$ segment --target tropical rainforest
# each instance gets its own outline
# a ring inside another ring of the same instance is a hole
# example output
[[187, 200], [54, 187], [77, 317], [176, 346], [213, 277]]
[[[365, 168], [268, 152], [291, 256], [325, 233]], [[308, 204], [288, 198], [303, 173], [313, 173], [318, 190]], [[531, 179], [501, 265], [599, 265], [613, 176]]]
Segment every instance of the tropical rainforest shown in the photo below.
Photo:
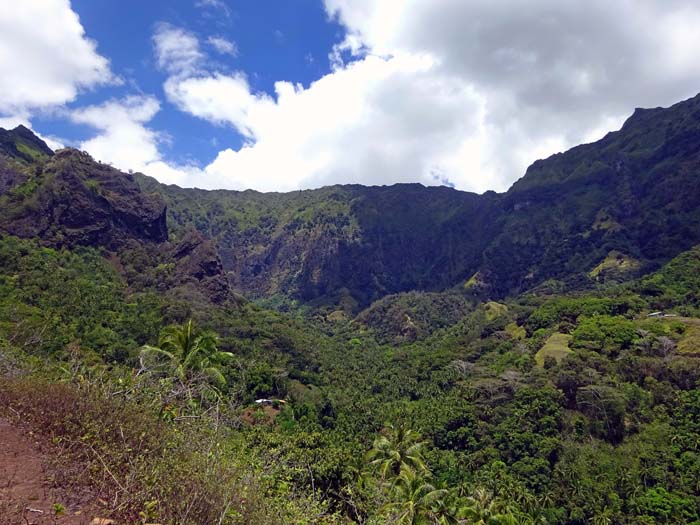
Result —
[[385, 187], [339, 186], [288, 193], [209, 191], [166, 186], [142, 174], [123, 173], [71, 148], [54, 152], [28, 129], [0, 130], [0, 417], [18, 421], [49, 441], [71, 487], [97, 491], [105, 515], [123, 523], [236, 524], [700, 524], [700, 96], [666, 108], [638, 109], [617, 133], [535, 163], [506, 193], [471, 194], [444, 187], [398, 185]]

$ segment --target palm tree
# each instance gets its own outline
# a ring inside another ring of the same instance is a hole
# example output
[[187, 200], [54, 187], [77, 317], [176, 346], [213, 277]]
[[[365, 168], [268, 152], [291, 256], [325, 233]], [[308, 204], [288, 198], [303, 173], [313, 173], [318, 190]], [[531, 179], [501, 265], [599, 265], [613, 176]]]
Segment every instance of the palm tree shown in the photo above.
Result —
[[366, 461], [371, 465], [377, 467], [381, 478], [385, 480], [389, 477], [398, 478], [403, 469], [408, 468], [418, 473], [427, 471], [423, 453], [425, 442], [420, 440], [420, 435], [416, 432], [401, 426], [387, 425], [383, 431], [374, 441], [372, 449], [366, 454]]
[[437, 488], [430, 483], [427, 478], [410, 468], [403, 468], [392, 485], [392, 500], [384, 506], [384, 510], [391, 518], [391, 523], [398, 525], [429, 525], [440, 523], [438, 514], [438, 510], [442, 507], [441, 499], [446, 496], [447, 490]]
[[608, 507], [604, 507], [602, 511], [597, 512], [592, 519], [592, 525], [609, 525], [613, 523], [612, 516], [612, 511]]
[[469, 506], [466, 510], [463, 515], [467, 519], [467, 523], [478, 525], [517, 525], [517, 521], [513, 513], [509, 507], [505, 502], [494, 497], [492, 493], [484, 489], [478, 488], [473, 492], [472, 496], [467, 498]]
[[463, 518], [469, 510], [466, 499], [461, 497], [454, 491], [448, 491], [445, 495], [437, 500], [433, 506], [432, 511], [435, 518], [435, 523], [442, 525], [457, 525], [466, 523]]
[[160, 369], [174, 376], [185, 387], [194, 379], [203, 376], [213, 383], [220, 387], [226, 385], [226, 380], [220, 369], [221, 365], [234, 355], [229, 352], [218, 351], [218, 337], [214, 332], [198, 329], [193, 321], [189, 320], [186, 324], [168, 326], [162, 330], [156, 347], [146, 345], [142, 347], [140, 356], [141, 364], [144, 369]]

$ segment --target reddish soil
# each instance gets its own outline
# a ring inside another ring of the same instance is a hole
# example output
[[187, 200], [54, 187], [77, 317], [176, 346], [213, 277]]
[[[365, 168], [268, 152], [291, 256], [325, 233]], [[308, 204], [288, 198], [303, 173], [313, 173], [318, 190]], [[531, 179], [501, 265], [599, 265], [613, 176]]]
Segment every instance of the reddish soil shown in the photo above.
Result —
[[281, 410], [269, 405], [262, 405], [264, 406], [249, 407], [244, 410], [241, 416], [242, 420], [249, 425], [273, 425], [277, 416]]
[[4, 419], [0, 419], [0, 525], [89, 525], [97, 514], [90, 509], [97, 509], [96, 499], [82, 491], [70, 491], [58, 486], [56, 473], [51, 465], [49, 453], [42, 451], [39, 440], [29, 432]]

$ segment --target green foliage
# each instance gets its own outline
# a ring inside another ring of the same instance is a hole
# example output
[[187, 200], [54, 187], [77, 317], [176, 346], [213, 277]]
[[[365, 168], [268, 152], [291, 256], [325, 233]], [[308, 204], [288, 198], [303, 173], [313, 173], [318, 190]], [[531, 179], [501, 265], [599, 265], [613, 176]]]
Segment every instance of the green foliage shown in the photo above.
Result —
[[630, 348], [638, 338], [637, 329], [633, 321], [620, 317], [612, 317], [603, 315], [582, 319], [572, 334], [571, 347], [576, 348], [583, 348], [598, 351], [615, 357], [621, 350]]
[[659, 271], [641, 281], [639, 289], [643, 293], [651, 297], [652, 304], [656, 308], [667, 308], [680, 307], [682, 311], [700, 307], [700, 247], [696, 247], [681, 254], [666, 265]]
[[210, 381], [220, 388], [226, 385], [226, 379], [220, 369], [221, 365], [234, 356], [229, 352], [218, 351], [218, 337], [214, 332], [199, 330], [191, 319], [184, 324], [166, 327], [160, 334], [157, 347], [145, 345], [141, 350], [141, 365], [148, 370], [162, 371], [174, 375], [181, 384], [186, 386], [199, 377]]
[[550, 300], [535, 310], [529, 317], [526, 325], [529, 331], [533, 332], [541, 328], [548, 328], [561, 323], [575, 324], [580, 316], [589, 317], [600, 315], [621, 315], [637, 309], [640, 305], [641, 301], [636, 297], [608, 298], [584, 297], [576, 298], [562, 297]]
[[[491, 282], [499, 272], [518, 274], [523, 264], [537, 273], [531, 284], [544, 277], [540, 263], [530, 265], [535, 237], [560, 235], [555, 216], [545, 220], [552, 233], [528, 229], [532, 217], [510, 222], [509, 261], [499, 250], [486, 252], [486, 260], [499, 268], [497, 273], [482, 272], [470, 291], [406, 292], [416, 285], [439, 289], [458, 274], [460, 283], [475, 272], [478, 261], [448, 236], [429, 249], [445, 255], [437, 266], [405, 265], [398, 256], [438, 223], [451, 232], [453, 225], [470, 223], [474, 211], [443, 206], [453, 198], [442, 194], [426, 209], [400, 202], [389, 189], [367, 194], [347, 187], [291, 195], [205, 194], [196, 202], [188, 190], [167, 190], [176, 238], [192, 225], [226, 243], [255, 238], [237, 254], [223, 253], [232, 280], [240, 279], [281, 312], [244, 302], [214, 305], [191, 285], [172, 290], [179, 278], [177, 264], [138, 242], [116, 256], [96, 248], [48, 248], [39, 241], [0, 237], [0, 374], [17, 375], [30, 368], [78, 388], [78, 395], [28, 380], [7, 402], [52, 436], [89, 443], [125, 480], [140, 480], [129, 520], [175, 522], [190, 504], [205, 523], [236, 523], [549, 523], [553, 525], [596, 523], [690, 523], [697, 521], [700, 471], [700, 375], [697, 356], [697, 248], [640, 281], [619, 285], [576, 278], [581, 267], [589, 269], [620, 243], [634, 245], [614, 208], [601, 215], [586, 196], [579, 202], [593, 226], [576, 230], [575, 249], [606, 235], [610, 245], [574, 263], [549, 250], [558, 278], [526, 294], [504, 298]], [[243, 275], [235, 261], [254, 256], [264, 262], [267, 242], [299, 247], [300, 259], [292, 258], [273, 279], [262, 262], [259, 275]], [[367, 239], [381, 239], [385, 268], [376, 274], [350, 265], [361, 248], [367, 259], [379, 249]], [[415, 233], [398, 213], [385, 225], [381, 207], [416, 216]], [[577, 167], [577, 180], [605, 170], [596, 162]], [[373, 302], [376, 290], [401, 292], [376, 302], [352, 321], [357, 309]], [[648, 319], [645, 313], [661, 307], [684, 317]], [[338, 264], [351, 274], [350, 283], [329, 281]], [[97, 455], [80, 455], [103, 475]], [[309, 238], [333, 249], [315, 252]], [[48, 392], [70, 400], [64, 407]], [[648, 256], [625, 249], [646, 264]], [[490, 294], [501, 302], [478, 301]]]
[[644, 494], [634, 499], [631, 504], [642, 520], [650, 520], [650, 523], [666, 524], [685, 523], [689, 524], [694, 523], [698, 523], [700, 518], [697, 511], [697, 503], [691, 499], [680, 496], [678, 494], [670, 493], [662, 487], [648, 489]]
[[[629, 287], [607, 288], [607, 298], [597, 291], [587, 296], [519, 297], [495, 307], [475, 308], [452, 324], [399, 347], [383, 343], [361, 325], [307, 320], [269, 311], [248, 303], [234, 308], [208, 306], [204, 330], [182, 318], [193, 310], [184, 302], [175, 308], [169, 297], [131, 290], [97, 251], [45, 249], [30, 241], [4, 238], [1, 243], [0, 351], [3, 371], [38, 365], [12, 356], [42, 355], [53, 376], [82, 385], [106, 384], [115, 392], [130, 392], [141, 411], [154, 415], [159, 424], [176, 426], [215, 407], [233, 406], [222, 420], [230, 421], [217, 467], [156, 455], [150, 467], [162, 477], [133, 512], [162, 521], [165, 496], [152, 497], [188, 468], [204, 469], [196, 482], [212, 489], [204, 475], [225, 476], [218, 469], [252, 467], [258, 499], [254, 510], [237, 505], [228, 518], [233, 524], [258, 515], [260, 524], [299, 515], [299, 508], [317, 508], [318, 522], [342, 519], [367, 523], [527, 523], [539, 520], [554, 524], [597, 522], [632, 523], [696, 518], [700, 465], [698, 381], [694, 356], [680, 353], [676, 347], [693, 325], [685, 318], [633, 319], [648, 296], [634, 296]], [[553, 335], [568, 336], [573, 351], [542, 367], [534, 366], [534, 356]], [[161, 326], [175, 316], [180, 324], [161, 331], [157, 346], [140, 354], [162, 365], [162, 373], [134, 375], [139, 347], [155, 340]], [[279, 400], [248, 420], [255, 398]], [[218, 386], [221, 397], [195, 396], [201, 384]], [[250, 490], [234, 484], [231, 489], [251, 499]], [[31, 338], [50, 319], [42, 338]], [[306, 494], [288, 507], [290, 494]], [[226, 385], [209, 382], [215, 376], [225, 378]], [[97, 433], [99, 443], [115, 444]], [[222, 374], [201, 374], [212, 367]], [[407, 429], [407, 421], [425, 437]], [[372, 447], [364, 462], [362, 451]]]
[[76, 342], [86, 354], [95, 353], [110, 361], [129, 362], [135, 357], [138, 347], [156, 334], [161, 321], [160, 302], [154, 295], [147, 293], [130, 294], [118, 275], [96, 250], [88, 249], [73, 251], [42, 248], [35, 242], [0, 236], [0, 334], [17, 345], [36, 355], [64, 356], [69, 343]]
[[420, 436], [413, 430], [400, 426], [387, 425], [383, 433], [375, 439], [373, 446], [366, 457], [366, 461], [377, 469], [381, 478], [386, 479], [390, 477], [395, 478], [403, 471], [408, 470], [415, 472], [421, 472], [427, 469], [423, 456], [423, 450], [425, 443], [420, 440]]

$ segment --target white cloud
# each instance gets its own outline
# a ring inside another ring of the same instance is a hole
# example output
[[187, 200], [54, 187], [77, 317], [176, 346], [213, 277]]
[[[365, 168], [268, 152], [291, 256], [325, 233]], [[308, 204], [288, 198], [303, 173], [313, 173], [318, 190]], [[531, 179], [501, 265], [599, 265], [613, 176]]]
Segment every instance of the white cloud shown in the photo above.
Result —
[[[287, 190], [350, 182], [373, 184], [415, 180], [435, 185], [434, 174], [445, 171], [450, 153], [460, 148], [464, 140], [478, 123], [474, 117], [481, 102], [471, 91], [447, 78], [435, 78], [430, 73], [432, 65], [429, 61], [412, 58], [386, 60], [376, 57], [370, 57], [324, 77], [306, 89], [284, 82], [276, 83], [276, 100], [259, 96], [234, 98], [245, 101], [241, 105], [215, 112], [218, 116], [229, 115], [229, 123], [250, 140], [240, 151], [226, 150], [207, 168], [207, 173], [216, 174], [218, 180], [226, 181], [229, 174], [234, 187], [251, 187], [262, 190]], [[209, 108], [213, 108], [221, 99], [215, 95], [231, 77], [213, 77], [206, 82], [211, 82]], [[199, 116], [206, 116], [200, 112], [190, 111]], [[242, 115], [235, 111], [246, 108]], [[190, 96], [189, 102], [197, 105]], [[199, 103], [200, 110], [206, 105]]]
[[187, 77], [173, 77], [167, 80], [164, 87], [169, 100], [175, 104], [181, 109], [193, 115], [217, 124], [229, 123], [236, 127], [240, 133], [249, 138], [254, 138], [253, 122], [256, 118], [253, 114], [275, 104], [265, 95], [256, 95], [251, 93], [245, 75], [238, 73], [231, 75], [218, 74]]
[[205, 59], [205, 55], [200, 48], [198, 39], [194, 34], [183, 29], [162, 22], [157, 26], [153, 39], [157, 64], [159, 68], [173, 75], [186, 75], [194, 73]]
[[104, 162], [113, 163], [119, 167], [137, 169], [159, 158], [157, 146], [158, 138], [155, 132], [145, 127], [144, 124], [151, 120], [160, 109], [160, 103], [153, 97], [132, 96], [121, 100], [111, 100], [100, 105], [91, 106], [72, 111], [69, 115], [72, 122], [89, 125], [100, 131], [99, 135], [82, 143], [80, 147]]
[[233, 42], [229, 40], [222, 37], [216, 36], [211, 36], [207, 38], [207, 43], [211, 45], [218, 53], [235, 57], [238, 55], [238, 50], [237, 45]]
[[693, 52], [700, 47], [700, 7], [689, 1], [636, 0], [576, 2], [556, 0], [511, 1], [473, 0], [413, 0], [406, 2], [377, 2], [373, 0], [325, 0], [326, 10], [348, 29], [347, 38], [330, 52], [334, 71], [306, 87], [278, 81], [275, 96], [253, 92], [244, 73], [225, 74], [213, 70], [202, 60], [171, 63], [165, 89], [168, 100], [187, 113], [219, 125], [229, 125], [247, 139], [241, 149], [224, 149], [203, 172], [199, 185], [268, 190], [284, 190], [340, 183], [380, 184], [411, 181], [435, 183], [446, 180], [468, 190], [506, 189], [533, 161], [583, 141], [590, 141], [619, 126], [635, 106], [665, 105], [695, 94], [700, 84], [700, 65]]
[[483, 101], [483, 121], [478, 134], [472, 137], [483, 157], [478, 170], [463, 169], [468, 165], [456, 163], [458, 185], [464, 188], [483, 188], [475, 173], [492, 175], [485, 178], [500, 181], [497, 188], [505, 188], [534, 160], [588, 139], [599, 138], [605, 131], [617, 128], [634, 107], [667, 105], [696, 94], [700, 88], [700, 64], [695, 57], [700, 45], [700, 4], [689, 0], [636, 0], [572, 2], [557, 0], [506, 1], [478, 0], [413, 0], [406, 2], [377, 2], [370, 0], [325, 0], [327, 11], [348, 28], [348, 36], [341, 47], [361, 56], [363, 50], [385, 56], [427, 54], [435, 60], [434, 74], [454, 77], [473, 88]]
[[[435, 185], [440, 177], [448, 177], [454, 151], [460, 151], [467, 137], [478, 124], [474, 115], [479, 113], [480, 101], [469, 88], [446, 76], [435, 77], [432, 73], [434, 65], [430, 57], [408, 56], [389, 59], [371, 57], [349, 64], [320, 79], [307, 88], [287, 82], [277, 82], [275, 97], [252, 92], [244, 73], [208, 73], [203, 66], [204, 60], [190, 60], [198, 53], [164, 53], [158, 41], [181, 42], [179, 48], [198, 49], [188, 37], [194, 38], [192, 34], [170, 27], [166, 39], [156, 37], [156, 55], [163, 67], [172, 73], [164, 85], [168, 100], [184, 111], [218, 125], [230, 125], [246, 138], [245, 146], [238, 151], [224, 149], [204, 171], [197, 184], [204, 187], [252, 188], [266, 191], [295, 189], [339, 182], [360, 182], [371, 184], [418, 180]], [[162, 57], [183, 55], [182, 64]]]
[[160, 134], [145, 125], [160, 111], [160, 104], [156, 98], [151, 96], [131, 96], [121, 99], [113, 99], [99, 105], [91, 106], [71, 111], [68, 115], [73, 122], [88, 125], [99, 131], [98, 135], [80, 144], [79, 148], [88, 152], [98, 160], [111, 164], [120, 169], [139, 171], [149, 174], [166, 183], [182, 184], [196, 180], [197, 168], [189, 166], [180, 166], [169, 164], [164, 161], [159, 148], [163, 138]]
[[61, 105], [74, 100], [80, 90], [116, 81], [110, 70], [108, 61], [97, 52], [95, 43], [87, 38], [77, 15], [72, 9], [68, 0], [22, 0], [0, 10], [0, 114], [25, 118], [33, 112]]

